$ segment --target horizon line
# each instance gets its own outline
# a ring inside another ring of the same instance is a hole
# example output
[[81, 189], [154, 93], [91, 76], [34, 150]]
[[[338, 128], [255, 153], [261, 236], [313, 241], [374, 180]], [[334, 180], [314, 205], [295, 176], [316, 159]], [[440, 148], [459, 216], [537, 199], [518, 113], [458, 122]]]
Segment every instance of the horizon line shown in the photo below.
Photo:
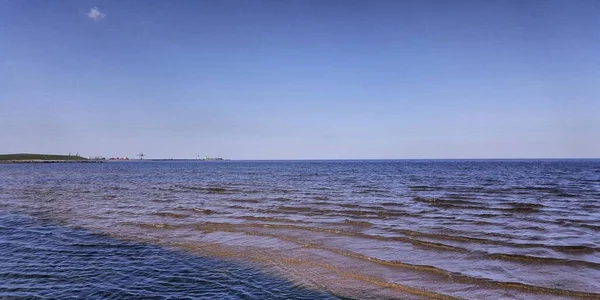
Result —
[[[511, 158], [498, 158], [491, 157], [487, 158], [290, 158], [244, 159], [226, 158], [222, 160], [205, 160], [193, 158], [145, 158], [142, 160], [182, 160], [205, 161], [278, 161], [353, 161], [360, 161], [369, 160], [373, 161], [392, 160], [598, 160], [600, 157], [533, 157]], [[129, 159], [132, 160], [141, 160], [139, 159]]]

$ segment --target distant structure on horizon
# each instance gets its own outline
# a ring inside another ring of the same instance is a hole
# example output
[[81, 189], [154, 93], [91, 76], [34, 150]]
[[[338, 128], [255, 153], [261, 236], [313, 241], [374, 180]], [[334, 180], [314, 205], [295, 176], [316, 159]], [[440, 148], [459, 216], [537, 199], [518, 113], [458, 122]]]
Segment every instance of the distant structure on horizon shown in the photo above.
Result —
[[107, 160], [129, 160], [129, 158], [127, 157], [112, 157]]
[[100, 156], [91, 156], [89, 157], [88, 158], [88, 159], [93, 160], [106, 160], [106, 157]]
[[199, 154], [197, 157], [198, 160], [209, 161], [221, 161], [226, 159], [219, 157], [212, 157], [206, 156], [203, 158], [199, 157], [201, 156]]
[[143, 153], [140, 153], [137, 155], [139, 159], [139, 160], [143, 160], [145, 156], [146, 155], [142, 152]]

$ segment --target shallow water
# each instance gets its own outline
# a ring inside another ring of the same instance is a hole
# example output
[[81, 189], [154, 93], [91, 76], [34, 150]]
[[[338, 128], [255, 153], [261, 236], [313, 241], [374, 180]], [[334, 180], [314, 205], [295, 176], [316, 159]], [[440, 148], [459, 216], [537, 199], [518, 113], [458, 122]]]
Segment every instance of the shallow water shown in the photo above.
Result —
[[[393, 161], [179, 162], [134, 162], [91, 164], [54, 164], [0, 165], [0, 210], [22, 212], [69, 226], [133, 241], [181, 249], [192, 255], [223, 259], [233, 263], [258, 265], [263, 271], [289, 280], [309, 291], [316, 290], [356, 298], [452, 298], [485, 299], [512, 298], [525, 299], [600, 298], [600, 160], [541, 160], [463, 161]], [[221, 284], [232, 287], [236, 278]]]
[[328, 294], [299, 288], [284, 280], [267, 275], [253, 268], [204, 257], [196, 257], [188, 254], [153, 246], [117, 240], [80, 229], [73, 229], [35, 218], [0, 211], [0, 295], [2, 299], [36, 297], [59, 299], [71, 298], [98, 299], [196, 299], [263, 299], [267, 298], [286, 299], [336, 299]]

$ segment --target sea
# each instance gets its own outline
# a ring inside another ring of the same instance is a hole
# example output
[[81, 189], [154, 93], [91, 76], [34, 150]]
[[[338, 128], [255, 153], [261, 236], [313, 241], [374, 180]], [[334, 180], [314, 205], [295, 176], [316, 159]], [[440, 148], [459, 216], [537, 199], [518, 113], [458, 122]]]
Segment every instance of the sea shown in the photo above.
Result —
[[354, 160], [330, 161], [141, 161], [96, 163], [0, 164], [0, 299], [552, 299], [600, 299], [600, 160], [573, 159], [569, 160]]

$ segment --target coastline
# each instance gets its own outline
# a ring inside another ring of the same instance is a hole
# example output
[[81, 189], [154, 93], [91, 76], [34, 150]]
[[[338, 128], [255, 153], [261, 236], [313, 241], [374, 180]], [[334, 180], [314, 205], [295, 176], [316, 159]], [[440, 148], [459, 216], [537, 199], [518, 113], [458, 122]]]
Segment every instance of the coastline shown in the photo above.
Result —
[[105, 161], [95, 160], [0, 160], [0, 164], [11, 164], [30, 163], [102, 163]]
[[77, 155], [67, 155], [45, 154], [21, 153], [17, 153], [13, 154], [0, 154], [0, 164], [28, 163], [92, 163], [101, 162], [97, 159], [90, 159]]

